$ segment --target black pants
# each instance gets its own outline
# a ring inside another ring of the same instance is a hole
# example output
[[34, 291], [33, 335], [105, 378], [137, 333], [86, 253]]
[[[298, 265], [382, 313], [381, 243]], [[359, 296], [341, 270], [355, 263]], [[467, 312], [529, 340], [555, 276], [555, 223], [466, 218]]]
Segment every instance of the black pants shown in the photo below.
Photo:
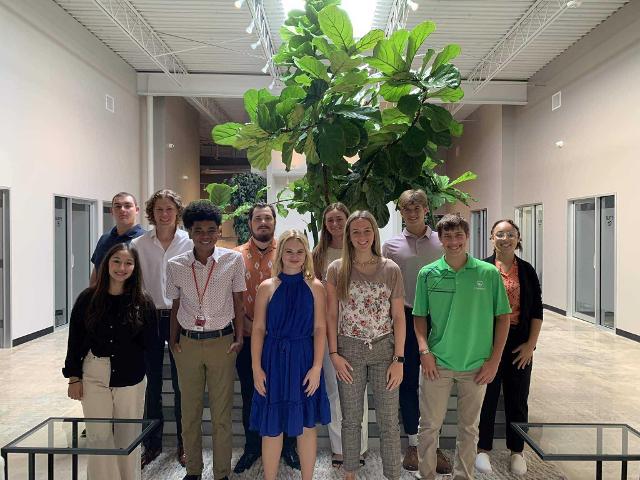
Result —
[[[162, 401], [163, 367], [165, 347], [165, 342], [169, 343], [170, 331], [170, 310], [158, 310], [158, 329], [152, 343], [145, 353], [146, 359], [146, 366], [147, 384], [145, 402], [145, 418], [161, 420], [159, 426], [146, 437], [143, 443], [146, 449], [159, 451], [162, 447], [162, 440], [164, 421]], [[174, 402], [174, 413], [176, 422], [178, 446], [182, 445], [181, 398], [175, 361], [169, 349], [171, 377], [175, 397]]]
[[516, 356], [512, 351], [527, 340], [514, 335], [512, 330], [508, 337], [497, 374], [492, 383], [488, 384], [481, 412], [479, 427], [479, 437], [478, 448], [488, 451], [492, 450], [493, 445], [495, 418], [501, 387], [503, 391], [506, 423], [506, 442], [507, 448], [514, 452], [523, 452], [524, 442], [513, 430], [510, 426], [511, 422], [528, 422], [528, 399], [532, 368], [532, 363], [523, 369], [519, 369], [512, 363]]
[[[242, 418], [245, 437], [245, 444], [244, 451], [247, 453], [261, 453], [261, 438], [258, 432], [249, 429], [249, 424], [254, 387], [252, 368], [251, 341], [251, 337], [244, 337], [244, 342], [243, 347], [236, 359], [236, 367], [241, 387], [242, 405]], [[285, 437], [283, 443], [283, 452], [288, 448], [295, 448], [296, 437]]]
[[404, 349], [403, 377], [399, 392], [399, 401], [404, 430], [407, 435], [413, 435], [418, 433], [419, 414], [419, 396], [420, 359], [417, 340], [414, 329], [414, 322], [412, 312], [412, 308], [405, 307], [406, 329], [406, 337]]

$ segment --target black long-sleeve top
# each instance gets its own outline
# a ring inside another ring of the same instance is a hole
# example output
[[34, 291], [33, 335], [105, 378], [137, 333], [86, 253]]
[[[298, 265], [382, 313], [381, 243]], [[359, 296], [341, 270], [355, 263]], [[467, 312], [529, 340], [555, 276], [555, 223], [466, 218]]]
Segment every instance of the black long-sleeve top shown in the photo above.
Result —
[[73, 307], [70, 320], [67, 355], [62, 373], [66, 378], [83, 376], [82, 368], [84, 359], [90, 350], [96, 357], [109, 357], [111, 361], [110, 387], [132, 386], [142, 381], [146, 372], [144, 351], [156, 333], [157, 327], [156, 309], [150, 297], [142, 308], [141, 314], [144, 325], [135, 330], [126, 320], [126, 308], [128, 308], [124, 295], [108, 295], [107, 304], [108, 315], [90, 331], [86, 324], [88, 309], [93, 289], [86, 289], [78, 297]]
[[[518, 340], [523, 343], [527, 341], [529, 337], [531, 326], [531, 319], [536, 318], [542, 320], [543, 316], [542, 294], [539, 280], [536, 272], [534, 268], [531, 264], [515, 255], [515, 260], [518, 266], [518, 273], [520, 288], [520, 310], [519, 323], [511, 329], [509, 336], [515, 335]], [[483, 260], [494, 265], [497, 262], [495, 253], [491, 256]]]

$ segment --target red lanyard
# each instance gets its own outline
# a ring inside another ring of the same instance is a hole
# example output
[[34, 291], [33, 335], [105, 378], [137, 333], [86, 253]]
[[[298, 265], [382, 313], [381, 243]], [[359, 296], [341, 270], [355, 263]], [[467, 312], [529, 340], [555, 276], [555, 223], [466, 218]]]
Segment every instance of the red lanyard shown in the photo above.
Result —
[[212, 273], [214, 269], [216, 263], [213, 259], [212, 264], [209, 271], [202, 295], [200, 293], [199, 287], [196, 275], [194, 266], [195, 262], [191, 264], [193, 276], [197, 293], [200, 309], [202, 312], [202, 305], [205, 293], [206, 293]]

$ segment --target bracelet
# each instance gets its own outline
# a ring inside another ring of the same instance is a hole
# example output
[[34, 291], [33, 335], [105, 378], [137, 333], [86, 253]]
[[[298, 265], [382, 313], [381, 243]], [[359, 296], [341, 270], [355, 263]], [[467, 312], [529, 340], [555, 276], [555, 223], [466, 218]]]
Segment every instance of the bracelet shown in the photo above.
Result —
[[71, 385], [77, 383], [82, 382], [82, 380], [75, 380], [77, 381], [70, 382], [67, 384]]
[[338, 354], [338, 352], [336, 351], [332, 352], [329, 352], [329, 355]]

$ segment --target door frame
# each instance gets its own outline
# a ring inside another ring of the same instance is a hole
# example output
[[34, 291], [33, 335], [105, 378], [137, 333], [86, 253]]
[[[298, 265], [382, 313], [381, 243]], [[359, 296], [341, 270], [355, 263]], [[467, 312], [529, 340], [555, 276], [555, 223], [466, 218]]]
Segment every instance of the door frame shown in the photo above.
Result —
[[[617, 273], [618, 269], [617, 244], [617, 212], [618, 200], [615, 192], [568, 198], [567, 219], [567, 315], [587, 322], [607, 332], [615, 333], [617, 321], [618, 303]], [[595, 205], [595, 247], [594, 258], [595, 266], [594, 271], [595, 283], [594, 314], [593, 318], [575, 311], [575, 263], [574, 259], [575, 251], [575, 201], [594, 199]], [[613, 281], [614, 295], [614, 322], [611, 328], [605, 326], [601, 317], [601, 243], [600, 239], [601, 229], [600, 225], [601, 217], [601, 210], [600, 201], [602, 197], [613, 196], [616, 215], [614, 221], [614, 241], [613, 264], [614, 277]]]
[[56, 196], [64, 199], [66, 206], [67, 242], [66, 257], [68, 261], [67, 263], [66, 282], [67, 317], [65, 323], [56, 327], [55, 310], [55, 290], [54, 294], [52, 326], [55, 330], [68, 327], [70, 319], [70, 313], [74, 302], [73, 293], [73, 282], [72, 274], [73, 266], [71, 262], [73, 258], [73, 237], [71, 229], [72, 227], [72, 203], [88, 204], [90, 207], [90, 228], [89, 235], [91, 245], [95, 245], [97, 241], [97, 233], [98, 229], [96, 212], [97, 210], [98, 200], [87, 198], [54, 193], [52, 196], [52, 209], [54, 222], [52, 222], [54, 245], [53, 267], [52, 271], [54, 290], [56, 285], [55, 270], [55, 202]]
[[3, 270], [3, 306], [4, 304], [3, 313], [4, 322], [3, 329], [3, 334], [0, 340], [0, 348], [8, 348], [12, 346], [11, 299], [11, 240], [10, 217], [10, 187], [0, 186], [0, 196], [2, 196], [3, 211], [2, 222], [2, 238], [0, 238], [0, 246], [3, 250]]

